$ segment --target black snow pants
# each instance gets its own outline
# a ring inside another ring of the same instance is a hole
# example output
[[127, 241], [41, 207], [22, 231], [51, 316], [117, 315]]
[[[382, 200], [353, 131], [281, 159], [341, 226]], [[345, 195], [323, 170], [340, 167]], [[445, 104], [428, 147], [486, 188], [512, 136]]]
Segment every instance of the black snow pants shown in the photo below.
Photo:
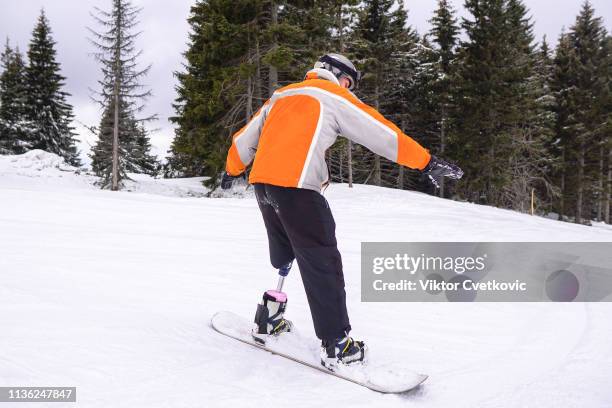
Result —
[[335, 222], [326, 199], [318, 192], [311, 190], [276, 186], [267, 184], [254, 184], [257, 201], [263, 217], [268, 237], [271, 263], [277, 269], [296, 259], [298, 264], [310, 309], [317, 337], [324, 341], [331, 342], [350, 330], [350, 326], [347, 312], [341, 256], [337, 248], [335, 233]]

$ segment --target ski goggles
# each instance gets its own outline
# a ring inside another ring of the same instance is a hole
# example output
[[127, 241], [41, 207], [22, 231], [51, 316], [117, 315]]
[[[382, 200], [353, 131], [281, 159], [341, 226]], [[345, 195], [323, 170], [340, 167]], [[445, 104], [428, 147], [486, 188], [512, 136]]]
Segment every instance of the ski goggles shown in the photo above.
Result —
[[326, 63], [335, 68], [339, 70], [343, 73], [349, 76], [353, 82], [351, 89], [356, 88], [358, 84], [362, 77], [362, 73], [358, 70], [354, 69], [338, 60], [333, 58], [328, 55], [323, 55], [319, 60], [319, 62]]

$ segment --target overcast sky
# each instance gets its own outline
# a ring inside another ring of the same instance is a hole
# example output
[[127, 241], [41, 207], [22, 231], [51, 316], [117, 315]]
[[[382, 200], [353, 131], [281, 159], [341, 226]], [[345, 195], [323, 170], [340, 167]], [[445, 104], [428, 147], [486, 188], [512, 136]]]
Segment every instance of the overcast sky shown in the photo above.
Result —
[[[98, 124], [100, 113], [98, 106], [91, 102], [89, 88], [95, 88], [99, 70], [90, 54], [93, 50], [87, 39], [87, 26], [94, 26], [89, 13], [96, 6], [106, 9], [110, 6], [112, 0], [0, 0], [0, 38], [3, 44], [8, 35], [13, 45], [17, 45], [25, 52], [40, 9], [44, 7], [51, 24], [63, 75], [67, 77], [66, 90], [72, 95], [69, 101], [73, 104], [77, 121], [90, 126]], [[189, 27], [186, 21], [191, 6], [196, 0], [132, 0], [135, 4], [143, 7], [140, 28], [143, 32], [139, 43], [144, 52], [140, 60], [143, 65], [152, 63], [153, 67], [145, 82], [151, 86], [154, 94], [148, 104], [148, 113], [158, 113], [160, 120], [151, 126], [161, 129], [151, 137], [155, 153], [164, 158], [173, 137], [173, 129], [167, 118], [174, 114], [171, 105], [175, 96], [174, 88], [176, 83], [173, 72], [181, 68], [182, 58], [181, 54], [185, 51]], [[535, 33], [539, 40], [545, 34], [551, 42], [555, 41], [562, 27], [571, 26], [583, 0], [525, 0], [535, 21]], [[404, 0], [409, 12], [409, 23], [422, 34], [429, 29], [429, 20], [437, 2], [433, 0]], [[612, 15], [612, 2], [608, 0], [591, 0], [598, 16], [604, 17], [606, 26], [609, 31]], [[82, 156], [86, 155], [95, 138], [77, 122]], [[453, 4], [463, 16], [462, 0], [454, 0]]]

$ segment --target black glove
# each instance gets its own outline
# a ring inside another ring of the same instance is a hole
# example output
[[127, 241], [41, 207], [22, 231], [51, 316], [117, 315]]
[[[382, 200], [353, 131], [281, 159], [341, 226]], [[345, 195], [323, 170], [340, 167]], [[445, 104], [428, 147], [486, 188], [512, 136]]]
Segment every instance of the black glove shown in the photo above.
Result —
[[449, 163], [432, 155], [430, 161], [423, 171], [422, 170], [423, 174], [427, 176], [430, 182], [438, 189], [441, 181], [443, 177], [448, 177], [454, 179], [460, 179], [463, 175], [463, 171], [457, 166]]
[[238, 176], [232, 176], [226, 172], [224, 172], [224, 173], [221, 180], [221, 188], [224, 190], [230, 189], [232, 187], [234, 180], [241, 178], [244, 179], [245, 177], [244, 173]]

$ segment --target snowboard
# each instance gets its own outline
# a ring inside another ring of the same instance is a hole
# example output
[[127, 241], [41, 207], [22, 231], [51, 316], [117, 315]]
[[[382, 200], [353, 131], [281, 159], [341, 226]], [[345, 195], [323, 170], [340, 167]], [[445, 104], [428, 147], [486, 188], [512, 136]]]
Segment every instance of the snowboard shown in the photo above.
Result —
[[250, 320], [227, 311], [222, 311], [217, 313], [212, 317], [211, 324], [214, 330], [226, 336], [319, 371], [368, 388], [381, 393], [399, 393], [406, 392], [418, 386], [426, 380], [429, 376], [416, 373], [396, 364], [380, 362], [368, 361], [361, 365], [339, 367], [333, 371], [321, 365], [320, 360], [320, 341], [303, 336], [294, 328], [293, 332], [283, 334], [277, 337], [271, 338], [263, 345], [255, 341], [251, 335], [251, 330], [254, 324]]

